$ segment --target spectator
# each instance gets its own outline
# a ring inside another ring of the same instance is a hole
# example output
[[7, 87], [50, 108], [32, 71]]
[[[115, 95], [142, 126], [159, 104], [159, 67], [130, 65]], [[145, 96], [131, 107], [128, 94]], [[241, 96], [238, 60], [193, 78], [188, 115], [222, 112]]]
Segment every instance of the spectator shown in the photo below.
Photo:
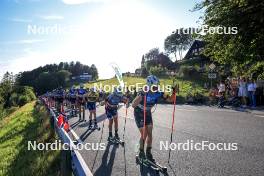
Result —
[[218, 86], [219, 97], [218, 106], [219, 107], [223, 108], [224, 106], [225, 94], [226, 88], [224, 80], [223, 82], [222, 80]]
[[240, 79], [239, 84], [239, 90], [238, 95], [241, 99], [242, 105], [242, 107], [246, 107], [247, 103], [247, 84], [245, 78], [241, 78], [243, 79]]
[[256, 107], [256, 90], [257, 86], [254, 80], [249, 80], [249, 82], [247, 86], [248, 93], [249, 97], [250, 104], [249, 105], [254, 108]]
[[218, 86], [218, 88], [219, 94], [224, 96], [226, 89], [225, 82], [223, 81], [222, 80]]
[[209, 94], [210, 105], [217, 103], [216, 99], [217, 101], [218, 92], [217, 87], [214, 87], [210, 89]]

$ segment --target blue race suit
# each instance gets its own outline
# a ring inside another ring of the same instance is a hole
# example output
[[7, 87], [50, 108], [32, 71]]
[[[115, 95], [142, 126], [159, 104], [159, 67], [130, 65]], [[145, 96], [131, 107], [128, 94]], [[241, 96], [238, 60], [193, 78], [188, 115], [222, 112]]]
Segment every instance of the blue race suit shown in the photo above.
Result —
[[155, 104], [157, 104], [159, 98], [163, 96], [163, 94], [162, 92], [146, 93], [142, 91], [142, 92], [137, 93], [139, 94], [137, 95], [142, 97], [142, 99], [138, 106], [134, 108], [134, 115], [137, 127], [140, 128], [142, 128], [144, 125], [144, 96], [146, 96], [146, 114], [145, 125], [149, 125], [153, 123], [151, 109]]
[[118, 105], [118, 104], [122, 102], [124, 98], [124, 96], [118, 96], [114, 94], [111, 94], [107, 97], [106, 102], [111, 106], [106, 106], [106, 114], [108, 119], [112, 119], [113, 117], [117, 115]]
[[87, 90], [82, 88], [81, 88], [77, 90], [77, 94], [79, 95], [78, 99], [78, 103], [82, 104], [80, 105], [85, 105], [84, 97], [81, 96], [84, 96], [87, 92]]
[[69, 100], [71, 103], [75, 103], [76, 101], [76, 96], [75, 92], [76, 94], [76, 89], [72, 89], [72, 87], [69, 91]]

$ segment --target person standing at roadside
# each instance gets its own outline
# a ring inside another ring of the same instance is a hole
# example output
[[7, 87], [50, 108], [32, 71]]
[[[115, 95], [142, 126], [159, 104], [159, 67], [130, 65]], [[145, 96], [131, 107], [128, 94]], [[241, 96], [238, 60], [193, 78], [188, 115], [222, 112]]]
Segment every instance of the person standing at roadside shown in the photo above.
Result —
[[249, 80], [249, 82], [247, 86], [248, 93], [249, 97], [250, 104], [249, 105], [253, 108], [257, 107], [256, 106], [256, 94], [255, 94], [257, 86], [254, 80]]
[[219, 99], [218, 103], [218, 107], [219, 107], [223, 108], [224, 106], [225, 93], [226, 89], [225, 82], [223, 81], [222, 80], [218, 86]]
[[241, 80], [240, 78], [239, 85], [239, 90], [238, 95], [241, 99], [242, 107], [246, 107], [247, 105], [247, 84], [245, 79], [244, 76]]

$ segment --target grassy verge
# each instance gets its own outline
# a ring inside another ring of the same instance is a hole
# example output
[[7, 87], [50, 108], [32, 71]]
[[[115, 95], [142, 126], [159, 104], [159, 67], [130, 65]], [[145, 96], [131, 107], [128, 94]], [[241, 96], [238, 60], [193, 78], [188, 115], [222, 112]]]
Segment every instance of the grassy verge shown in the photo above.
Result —
[[0, 175], [55, 175], [59, 175], [59, 157], [60, 151], [35, 151], [27, 149], [28, 141], [37, 141], [37, 143], [44, 142], [53, 142], [56, 138], [53, 131], [50, 128], [48, 115], [43, 106], [37, 105], [36, 102], [32, 102], [25, 105], [14, 112], [0, 121]]
[[[184, 103], [186, 96], [189, 92], [194, 93], [199, 93], [205, 96], [209, 95], [207, 90], [203, 88], [203, 81], [194, 79], [188, 79], [178, 78], [174, 78], [174, 84], [179, 84], [179, 87], [180, 89], [177, 101], [179, 103]], [[126, 84], [126, 86], [132, 85], [136, 85], [136, 83], [138, 83], [145, 84], [146, 80], [144, 78], [138, 77], [124, 77], [124, 81]], [[94, 85], [95, 83], [99, 86], [101, 85], [99, 84], [106, 85], [119, 85], [118, 80], [115, 78], [111, 78], [113, 79], [104, 80], [96, 82], [86, 84], [86, 87], [90, 87]], [[161, 78], [160, 80], [160, 84], [163, 85], [173, 85], [173, 79], [171, 78]]]

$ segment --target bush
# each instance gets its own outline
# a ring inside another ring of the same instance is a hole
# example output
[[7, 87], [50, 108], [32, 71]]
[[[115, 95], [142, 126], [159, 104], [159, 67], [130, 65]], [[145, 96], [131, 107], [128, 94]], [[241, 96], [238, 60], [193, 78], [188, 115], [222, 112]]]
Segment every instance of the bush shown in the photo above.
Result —
[[150, 68], [149, 72], [153, 75], [158, 76], [165, 76], [167, 71], [167, 69], [163, 67], [159, 66], [153, 66], [155, 67], [150, 67]]
[[14, 89], [11, 94], [8, 100], [8, 105], [9, 107], [16, 106], [23, 106], [23, 105], [36, 99], [36, 97], [33, 91], [33, 88], [26, 86], [19, 86], [15, 88]]
[[179, 72], [181, 74], [185, 77], [190, 77], [197, 76], [199, 73], [197, 69], [198, 68], [196, 68], [193, 66], [181, 66]]
[[17, 104], [18, 100], [18, 96], [16, 92], [13, 92], [10, 97], [9, 100], [8, 104], [9, 104], [10, 107], [19, 105]]
[[29, 102], [30, 102], [30, 98], [29, 97], [25, 95], [20, 95], [22, 96], [19, 96], [17, 103], [19, 106], [22, 106]]

